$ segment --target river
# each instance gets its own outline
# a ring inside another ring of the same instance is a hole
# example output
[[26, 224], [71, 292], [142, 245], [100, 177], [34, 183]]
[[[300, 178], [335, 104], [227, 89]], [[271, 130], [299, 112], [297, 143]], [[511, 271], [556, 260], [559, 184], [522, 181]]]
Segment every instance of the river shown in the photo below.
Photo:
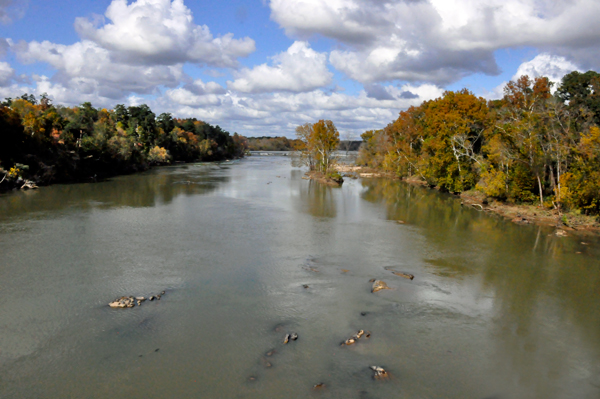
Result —
[[[305, 171], [291, 166], [289, 157], [255, 156], [229, 163], [176, 165], [90, 184], [59, 185], [0, 195], [0, 398], [375, 398], [600, 398], [600, 242], [598, 238], [556, 237], [551, 228], [515, 225], [501, 218], [460, 206], [460, 201], [448, 195], [386, 179], [348, 179], [340, 189], [301, 179]], [[123, 295], [151, 295], [166, 290], [163, 298], [128, 309], [110, 309], [107, 303]], [[372, 334], [348, 347], [339, 344], [362, 328]], [[388, 381], [373, 380], [370, 365], [382, 366], [391, 374]], [[383, 279], [392, 289], [371, 293], [371, 278]], [[415, 275], [412, 281], [392, 274], [389, 267]], [[286, 333], [297, 332], [299, 340], [282, 345]], [[320, 382], [326, 387], [312, 390]]]

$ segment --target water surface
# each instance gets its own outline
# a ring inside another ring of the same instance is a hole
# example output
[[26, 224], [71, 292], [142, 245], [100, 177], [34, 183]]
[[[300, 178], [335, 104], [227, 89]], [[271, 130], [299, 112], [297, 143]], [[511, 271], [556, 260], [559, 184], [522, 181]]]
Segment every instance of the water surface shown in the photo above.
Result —
[[[0, 397], [63, 398], [307, 398], [596, 398], [600, 396], [600, 245], [598, 239], [554, 236], [549, 228], [514, 225], [492, 215], [461, 207], [459, 201], [447, 195], [385, 179], [348, 180], [338, 189], [301, 179], [303, 170], [291, 167], [289, 157], [253, 157], [232, 163], [173, 166], [93, 184], [62, 185], [0, 195]], [[164, 298], [132, 309], [110, 309], [105, 304], [122, 295], [147, 295], [166, 290]], [[360, 329], [371, 331], [372, 337], [347, 348], [339, 344]], [[393, 375], [389, 382], [373, 381], [369, 365], [383, 366]], [[370, 293], [369, 278], [382, 278], [392, 289], [374, 294]], [[298, 332], [300, 339], [285, 346], [281, 343], [286, 332]], [[393, 275], [386, 267], [415, 274], [413, 281]], [[324, 390], [312, 391], [313, 384], [326, 383]]]

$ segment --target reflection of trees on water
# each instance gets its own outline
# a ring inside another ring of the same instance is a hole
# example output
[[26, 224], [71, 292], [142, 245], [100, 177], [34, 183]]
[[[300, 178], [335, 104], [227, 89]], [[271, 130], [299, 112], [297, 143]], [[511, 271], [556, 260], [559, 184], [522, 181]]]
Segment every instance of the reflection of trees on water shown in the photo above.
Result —
[[[437, 259], [424, 259], [434, 274], [449, 277], [481, 276], [483, 289], [494, 297], [495, 328], [502, 346], [497, 349], [500, 358], [510, 354], [510, 367], [530, 376], [532, 385], [539, 379], [546, 381], [538, 387], [549, 386], [546, 379], [549, 375], [569, 377], [569, 364], [563, 359], [569, 355], [568, 346], [560, 347], [554, 345], [558, 339], [569, 339], [569, 332], [577, 331], [586, 344], [576, 349], [595, 359], [600, 358], [600, 272], [598, 246], [584, 246], [577, 237], [559, 238], [552, 235], [553, 229], [536, 226], [517, 226], [497, 216], [462, 207], [456, 198], [396, 181], [375, 179], [363, 181], [363, 186], [367, 189], [363, 194], [364, 200], [385, 205], [389, 220], [402, 220], [419, 228], [432, 252], [441, 254]], [[549, 370], [531, 370], [546, 360]]]
[[117, 177], [103, 182], [84, 184], [57, 185], [46, 187], [36, 191], [27, 191], [13, 192], [0, 196], [0, 219], [18, 217], [25, 214], [30, 219], [32, 212], [48, 212], [60, 210], [71, 207], [82, 209], [124, 207], [152, 207], [158, 204], [168, 204], [175, 198], [182, 195], [200, 195], [212, 192], [220, 185], [230, 180], [230, 175], [214, 165], [187, 165], [179, 167], [158, 168], [141, 174]]
[[335, 193], [332, 191], [336, 189], [312, 180], [308, 181], [300, 180], [301, 184], [299, 186], [300, 200], [300, 204], [304, 211], [315, 217], [323, 217], [336, 218], [337, 213]]

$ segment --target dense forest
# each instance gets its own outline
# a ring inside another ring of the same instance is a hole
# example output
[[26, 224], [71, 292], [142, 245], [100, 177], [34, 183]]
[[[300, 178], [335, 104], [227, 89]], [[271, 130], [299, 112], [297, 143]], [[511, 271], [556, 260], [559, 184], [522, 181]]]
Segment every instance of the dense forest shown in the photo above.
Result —
[[553, 83], [544, 77], [532, 79], [524, 76], [505, 85], [503, 99], [490, 101], [475, 96], [466, 89], [456, 92], [448, 91], [440, 98], [425, 102], [400, 113], [399, 117], [382, 130], [368, 131], [362, 135], [364, 143], [359, 155], [358, 164], [383, 169], [400, 177], [423, 179], [430, 186], [454, 193], [459, 193], [469, 190], [479, 190], [490, 198], [515, 203], [536, 203], [549, 209], [570, 210], [576, 213], [600, 214], [600, 74], [590, 71], [585, 73], [573, 72], [565, 76], [553, 92]]
[[73, 108], [52, 105], [47, 96], [43, 95], [38, 103], [34, 96], [25, 94], [21, 98], [5, 100], [0, 107], [0, 189], [19, 188], [29, 180], [38, 184], [47, 184], [55, 182], [88, 181], [123, 173], [128, 173], [144, 170], [153, 165], [175, 162], [207, 161], [229, 159], [243, 156], [247, 148], [247, 139], [237, 134], [231, 135], [219, 127], [194, 119], [176, 119], [166, 112], [157, 117], [147, 105], [131, 106], [117, 105], [113, 110], [96, 109], [89, 102]]

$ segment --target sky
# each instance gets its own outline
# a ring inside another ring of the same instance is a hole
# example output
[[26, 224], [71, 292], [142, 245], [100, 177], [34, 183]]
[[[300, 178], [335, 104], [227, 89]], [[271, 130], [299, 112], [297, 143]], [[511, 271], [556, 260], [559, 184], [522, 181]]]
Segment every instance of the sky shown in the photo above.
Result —
[[98, 108], [148, 104], [157, 115], [166, 111], [179, 118], [193, 117], [247, 136], [293, 136], [296, 126], [328, 118], [334, 122], [342, 138], [358, 138], [363, 131], [383, 128], [407, 108], [441, 96], [446, 90], [466, 89], [487, 99], [501, 98], [505, 83], [522, 75], [545, 76], [558, 83], [570, 71], [600, 70], [600, 0], [151, 0], [0, 0], [0, 98], [47, 94], [56, 105], [75, 106], [88, 101]]

